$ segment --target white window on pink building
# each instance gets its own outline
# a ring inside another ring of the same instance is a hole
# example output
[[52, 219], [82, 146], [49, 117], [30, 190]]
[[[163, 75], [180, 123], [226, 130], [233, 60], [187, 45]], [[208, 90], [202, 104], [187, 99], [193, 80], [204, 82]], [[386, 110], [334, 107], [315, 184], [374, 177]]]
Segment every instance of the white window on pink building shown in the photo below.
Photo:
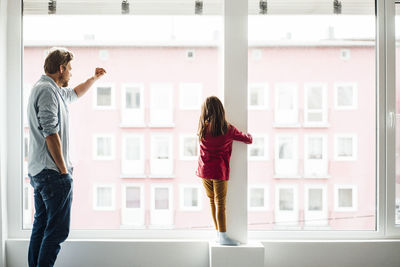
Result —
[[249, 160], [268, 160], [269, 158], [268, 140], [268, 136], [260, 134], [252, 134], [253, 138], [253, 142], [252, 144], [248, 146], [248, 154]]
[[130, 227], [128, 226], [137, 227], [144, 227], [145, 221], [144, 188], [144, 184], [122, 184], [122, 199], [121, 220], [122, 226]]
[[335, 109], [340, 110], [352, 110], [357, 109], [358, 105], [358, 95], [357, 84], [355, 83], [335, 83], [334, 88], [335, 86]]
[[275, 104], [274, 111], [275, 127], [299, 127], [298, 102], [298, 88], [296, 84], [292, 83], [279, 83], [275, 85]]
[[145, 123], [144, 118], [145, 114], [144, 101], [144, 88], [143, 84], [135, 84], [122, 84], [122, 96], [121, 119], [121, 125], [125, 127], [144, 127]]
[[304, 127], [327, 127], [328, 121], [327, 94], [327, 88], [326, 84], [310, 83], [305, 85], [304, 112]]
[[150, 225], [155, 228], [162, 227], [160, 228], [167, 227], [172, 227], [173, 223], [173, 186], [169, 184], [151, 184], [151, 198], [150, 221]]
[[197, 160], [199, 152], [199, 145], [198, 138], [196, 135], [192, 134], [181, 134], [180, 137], [180, 159], [183, 160]]
[[144, 144], [144, 134], [124, 134], [122, 142], [122, 158], [121, 162], [122, 166], [122, 177], [130, 178], [139, 177], [145, 177], [145, 167]]
[[166, 84], [151, 84], [150, 89], [150, 127], [172, 127], [174, 123], [173, 118], [173, 88], [171, 84], [164, 83]]
[[357, 189], [358, 189], [356, 185], [335, 185], [334, 190], [334, 210], [340, 212], [352, 212], [357, 211], [358, 205], [358, 194]]
[[151, 177], [158, 178], [164, 178], [162, 177], [168, 178], [173, 176], [173, 152], [172, 139], [172, 135], [167, 133], [161, 133], [157, 134], [151, 134], [150, 145], [151, 149], [150, 162], [150, 167]]
[[326, 226], [328, 223], [328, 213], [327, 196], [327, 192], [326, 185], [312, 184], [314, 185], [305, 185], [305, 189], [304, 196], [305, 194], [304, 214], [305, 226]]
[[277, 134], [275, 137], [275, 178], [299, 178], [298, 167], [298, 139], [297, 135], [283, 134]]
[[248, 209], [251, 211], [266, 211], [268, 208], [268, 189], [267, 185], [251, 184], [253, 185], [249, 185], [248, 194]]
[[179, 86], [179, 93], [180, 109], [185, 110], [199, 110], [201, 106], [202, 100], [202, 90], [203, 92], [202, 84], [198, 83], [181, 83]]
[[298, 200], [298, 196], [297, 185], [287, 185], [282, 184], [276, 185], [275, 198], [275, 221], [276, 225], [290, 226], [294, 226], [298, 225], [299, 215]]
[[327, 141], [327, 136], [320, 134], [306, 134], [304, 140], [304, 178], [328, 178], [328, 164]]
[[32, 188], [29, 182], [24, 182], [23, 187], [23, 222], [24, 228], [31, 228], [32, 226], [33, 212], [33, 192]]
[[94, 100], [93, 107], [96, 109], [101, 109], [99, 110], [106, 109], [104, 110], [116, 108], [115, 107], [115, 86], [112, 84], [96, 84], [95, 87], [94, 93], [94, 97], [93, 102]]
[[202, 193], [200, 185], [193, 185], [181, 184], [180, 187], [180, 209], [186, 211], [198, 211], [202, 210], [202, 199], [201, 194], [204, 194]]
[[115, 208], [115, 188], [113, 184], [98, 184], [93, 186], [93, 209], [96, 210], [103, 211], [101, 210], [107, 211], [114, 210]]
[[93, 159], [96, 160], [113, 160], [115, 156], [115, 138], [113, 134], [95, 134], [93, 137]]
[[340, 161], [352, 161], [357, 160], [357, 154], [358, 146], [357, 135], [355, 134], [335, 134], [334, 146], [335, 160]]
[[248, 97], [248, 101], [249, 109], [253, 109], [255, 110], [259, 109], [264, 110], [262, 109], [267, 109], [269, 105], [268, 100], [269, 102], [268, 91], [268, 84], [264, 83], [250, 83], [248, 87], [248, 92], [249, 96]]

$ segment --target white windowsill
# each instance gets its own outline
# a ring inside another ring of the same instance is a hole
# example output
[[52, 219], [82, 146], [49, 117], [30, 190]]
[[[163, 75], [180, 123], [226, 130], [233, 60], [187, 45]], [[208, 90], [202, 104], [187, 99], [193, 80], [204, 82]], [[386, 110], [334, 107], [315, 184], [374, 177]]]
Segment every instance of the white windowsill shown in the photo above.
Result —
[[133, 178], [148, 178], [148, 175], [147, 175], [143, 173], [144, 174], [121, 174], [120, 178], [126, 179]]
[[303, 127], [306, 128], [329, 128], [330, 126], [330, 124], [328, 123], [303, 123]]
[[150, 123], [149, 122], [148, 127], [157, 128], [171, 128], [175, 127], [175, 124], [174, 123], [162, 124], [158, 124]]
[[284, 124], [282, 123], [274, 123], [273, 126], [275, 128], [300, 128], [301, 126], [301, 124], [299, 123]]
[[278, 179], [298, 179], [302, 178], [302, 176], [297, 174], [275, 174], [273, 178]]
[[175, 174], [167, 174], [163, 175], [159, 174], [152, 174], [148, 175], [148, 178], [160, 178], [164, 179], [175, 178]]
[[315, 174], [317, 175], [309, 174], [304, 174], [303, 177], [305, 179], [327, 179], [331, 178], [331, 176], [327, 174]]
[[137, 124], [121, 123], [120, 126], [122, 128], [145, 128], [147, 125], [143, 123]]

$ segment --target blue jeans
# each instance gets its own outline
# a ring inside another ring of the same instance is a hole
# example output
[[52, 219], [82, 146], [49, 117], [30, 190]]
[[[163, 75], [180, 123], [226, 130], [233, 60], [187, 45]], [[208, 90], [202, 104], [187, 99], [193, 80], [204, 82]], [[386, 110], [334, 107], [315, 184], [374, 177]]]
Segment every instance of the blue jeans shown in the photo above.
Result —
[[70, 217], [72, 198], [73, 181], [71, 174], [61, 174], [55, 170], [45, 169], [35, 176], [30, 176], [30, 182], [34, 189], [35, 214], [29, 248], [28, 257], [29, 267], [53, 267], [60, 249], [60, 244], [66, 240], [68, 236], [70, 228]]

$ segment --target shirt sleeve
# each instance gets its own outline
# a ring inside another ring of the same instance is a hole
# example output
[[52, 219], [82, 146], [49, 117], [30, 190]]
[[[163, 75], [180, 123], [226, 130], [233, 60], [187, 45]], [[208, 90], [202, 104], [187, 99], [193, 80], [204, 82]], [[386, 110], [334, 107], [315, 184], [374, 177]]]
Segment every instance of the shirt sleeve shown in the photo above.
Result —
[[61, 87], [60, 90], [61, 88], [60, 92], [63, 97], [64, 101], [68, 104], [69, 104], [77, 100], [78, 97], [74, 89], [70, 88]]
[[232, 133], [232, 136], [233, 140], [243, 142], [247, 144], [251, 144], [253, 139], [251, 135], [248, 133], [249, 134], [245, 134], [240, 131], [235, 127], [232, 125], [230, 125]]
[[44, 88], [38, 95], [37, 103], [37, 107], [38, 113], [37, 113], [39, 125], [39, 131], [40, 129], [45, 137], [59, 132], [59, 123], [58, 112], [59, 106], [58, 108], [59, 103], [54, 91], [50, 88]]

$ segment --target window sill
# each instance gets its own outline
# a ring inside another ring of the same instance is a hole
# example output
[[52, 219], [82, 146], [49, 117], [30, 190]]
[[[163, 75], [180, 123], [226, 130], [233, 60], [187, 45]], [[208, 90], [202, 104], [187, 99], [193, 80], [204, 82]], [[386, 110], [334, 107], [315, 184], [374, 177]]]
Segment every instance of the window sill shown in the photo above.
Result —
[[125, 179], [133, 178], [136, 179], [144, 178], [148, 178], [149, 177], [145, 174], [121, 174], [120, 178]]
[[331, 176], [327, 174], [315, 174], [317, 175], [309, 174], [304, 174], [303, 178], [306, 179], [327, 179], [331, 178]]
[[143, 123], [137, 124], [131, 124], [125, 123], [121, 123], [120, 126], [120, 128], [145, 128], [146, 126], [147, 125]]
[[149, 122], [148, 127], [155, 128], [174, 128], [175, 126], [175, 124], [174, 123], [166, 124], [158, 124], [150, 123]]
[[297, 174], [275, 174], [274, 177], [276, 179], [298, 179], [302, 178], [302, 176]]
[[147, 178], [156, 178], [167, 179], [174, 178], [177, 177], [173, 174], [168, 174], [164, 175], [158, 174], [151, 174], [147, 176], [149, 177]]
[[303, 126], [305, 128], [329, 128], [330, 126], [330, 124], [328, 123], [320, 123], [316, 124], [310, 123], [304, 123]]
[[288, 124], [280, 123], [274, 123], [273, 126], [275, 128], [300, 128], [301, 126], [301, 124], [299, 123], [292, 123]]

